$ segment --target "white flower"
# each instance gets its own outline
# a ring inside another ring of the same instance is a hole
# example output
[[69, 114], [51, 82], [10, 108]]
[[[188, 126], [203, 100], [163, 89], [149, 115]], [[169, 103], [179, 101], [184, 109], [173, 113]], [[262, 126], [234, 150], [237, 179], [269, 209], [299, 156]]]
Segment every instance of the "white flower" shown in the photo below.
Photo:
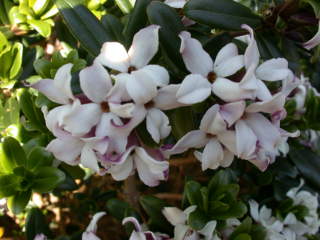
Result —
[[164, 3], [171, 7], [176, 8], [183, 8], [184, 6], [187, 2], [187, 0], [165, 0]]
[[100, 238], [96, 236], [97, 228], [97, 223], [102, 217], [106, 215], [106, 213], [104, 212], [99, 212], [95, 214], [92, 219], [86, 230], [82, 235], [82, 240], [101, 240]]
[[318, 31], [313, 38], [303, 44], [303, 45], [306, 49], [310, 50], [315, 47], [319, 45], [320, 43], [320, 20], [318, 25], [319, 25]]
[[169, 167], [169, 163], [164, 159], [160, 151], [151, 149], [147, 152], [144, 148], [137, 146], [131, 146], [122, 154], [115, 160], [111, 161], [107, 161], [106, 164], [112, 163], [108, 170], [108, 174], [109, 172], [115, 180], [120, 181], [126, 179], [129, 175], [133, 174], [135, 169], [137, 170], [139, 177], [143, 183], [151, 187], [159, 185], [159, 181], [167, 179], [167, 172]]
[[35, 240], [47, 240], [47, 237], [43, 234], [37, 234], [34, 239]]
[[238, 102], [230, 103], [221, 106], [217, 104], [213, 105], [205, 114], [202, 119], [200, 125], [200, 130], [195, 130], [188, 133], [184, 136], [170, 149], [164, 151], [164, 155], [168, 156], [181, 153], [191, 148], [200, 148], [204, 147], [203, 153], [195, 152], [195, 156], [199, 159], [202, 164], [202, 170], [211, 169], [215, 169], [220, 166], [227, 167], [232, 163], [234, 157], [234, 153], [236, 153], [236, 139], [235, 132], [227, 129], [227, 127], [230, 127], [241, 118], [245, 108], [245, 104], [242, 100]]
[[162, 212], [163, 214], [170, 223], [174, 226], [175, 226], [174, 233], [174, 239], [172, 240], [201, 240], [199, 239], [208, 240], [217, 240], [221, 239], [214, 233], [217, 223], [216, 221], [209, 221], [202, 229], [198, 231], [194, 230], [190, 227], [187, 224], [187, 220], [189, 216], [189, 214], [196, 210], [197, 206], [191, 206], [189, 207], [183, 211], [175, 207], [167, 207], [163, 208]]
[[165, 234], [156, 233], [156, 234], [150, 231], [143, 231], [142, 227], [139, 223], [137, 219], [133, 217], [127, 217], [123, 219], [122, 224], [124, 225], [130, 222], [131, 223], [134, 225], [135, 229], [131, 234], [129, 240], [169, 240], [168, 236]]
[[248, 87], [242, 87], [243, 83], [245, 85], [254, 77], [252, 69], [249, 71], [239, 84], [237, 83], [226, 78], [226, 77], [231, 76], [244, 67], [244, 56], [238, 54], [238, 50], [235, 44], [232, 43], [228, 44], [221, 49], [217, 55], [215, 61], [213, 62], [210, 56], [202, 47], [201, 43], [197, 40], [191, 37], [190, 33], [184, 31], [180, 33], [181, 43], [180, 51], [185, 64], [187, 68], [192, 74], [188, 75], [183, 81], [177, 95], [179, 101], [186, 104], [192, 104], [200, 102], [206, 99], [212, 92], [221, 99], [228, 102], [254, 98], [254, 91]]
[[98, 173], [102, 173], [98, 164], [99, 160], [97, 153], [101, 154], [105, 154], [107, 150], [108, 146], [108, 138], [100, 138], [96, 137], [88, 138], [78, 138], [70, 136], [69, 137], [57, 138], [51, 141], [46, 148], [50, 152], [59, 160], [64, 162], [70, 165], [74, 165], [81, 164], [85, 167], [89, 168]]

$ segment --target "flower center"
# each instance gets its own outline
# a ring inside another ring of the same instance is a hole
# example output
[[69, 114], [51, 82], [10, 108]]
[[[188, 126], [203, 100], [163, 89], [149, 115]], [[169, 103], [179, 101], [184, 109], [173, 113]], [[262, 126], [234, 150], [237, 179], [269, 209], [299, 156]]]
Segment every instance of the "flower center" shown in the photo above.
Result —
[[110, 110], [108, 102], [102, 102], [100, 105], [102, 112], [109, 112]]
[[136, 67], [132, 66], [131, 65], [128, 69], [128, 73], [132, 73], [130, 72], [137, 70]]
[[144, 105], [146, 109], [148, 109], [153, 108], [155, 104], [154, 103], [152, 100], [150, 101]]
[[214, 72], [209, 72], [207, 76], [207, 79], [210, 80], [208, 81], [212, 83], [216, 80], [217, 76]]

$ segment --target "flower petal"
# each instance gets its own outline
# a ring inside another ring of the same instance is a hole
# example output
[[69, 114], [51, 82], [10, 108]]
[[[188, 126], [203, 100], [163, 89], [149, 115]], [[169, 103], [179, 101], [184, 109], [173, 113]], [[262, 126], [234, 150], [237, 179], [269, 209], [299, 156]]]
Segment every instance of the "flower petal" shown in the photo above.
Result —
[[257, 142], [258, 140], [256, 136], [252, 130], [248, 126], [244, 120], [238, 120], [235, 126], [236, 136], [236, 141], [237, 155], [239, 158], [248, 159], [255, 151], [257, 146]]
[[238, 51], [237, 47], [234, 43], [230, 43], [226, 45], [218, 52], [214, 62], [214, 67], [216, 67], [228, 59], [229, 59], [238, 55]]
[[164, 173], [168, 170], [170, 164], [166, 161], [159, 161], [154, 159], [149, 155], [147, 153], [144, 149], [140, 147], [136, 147], [135, 150], [134, 160], [138, 173], [139, 177], [144, 184], [151, 187], [156, 186], [158, 185], [160, 180], [165, 180], [166, 178]]
[[122, 225], [124, 225], [128, 223], [132, 223], [134, 225], [135, 229], [135, 231], [140, 232], [142, 231], [142, 229], [140, 224], [136, 218], [134, 217], [127, 217], [122, 220]]
[[151, 25], [147, 27], [142, 29], [138, 32], [135, 34], [133, 39], [132, 44], [128, 52], [128, 54], [130, 58], [131, 65], [137, 68], [138, 69], [143, 67], [147, 65], [154, 56], [158, 50], [159, 44], [159, 38], [158, 34], [160, 26], [156, 25]]
[[165, 138], [169, 135], [171, 131], [171, 127], [169, 122], [169, 118], [161, 111], [160, 110], [155, 108], [151, 108], [150, 110], [149, 108], [146, 118], [146, 126], [148, 131], [152, 137], [153, 140], [157, 143], [159, 143], [161, 139]]
[[217, 221], [211, 220], [213, 221], [210, 221], [200, 230], [198, 232], [206, 237], [206, 239], [212, 239], [212, 237], [214, 234], [215, 229], [217, 225]]
[[106, 212], [99, 212], [95, 214], [92, 219], [86, 230], [88, 232], [92, 232], [96, 233], [97, 229], [97, 224], [98, 222], [102, 217], [106, 215]]
[[47, 79], [43, 79], [31, 85], [31, 87], [38, 90], [39, 91], [52, 101], [56, 103], [63, 104], [67, 104], [70, 102], [68, 97], [55, 86], [54, 81], [55, 80]]
[[127, 91], [126, 86], [127, 81], [130, 81], [132, 78], [131, 74], [125, 73], [119, 73], [121, 74], [113, 75], [112, 76], [112, 77], [115, 81], [114, 85], [110, 90], [107, 97], [109, 102], [110, 101], [115, 103], [126, 102], [132, 100]]
[[162, 213], [169, 222], [174, 226], [175, 226], [178, 224], [184, 224], [187, 220], [187, 216], [183, 211], [178, 208], [174, 207], [165, 207], [162, 209]]
[[96, 103], [102, 103], [100, 102], [106, 101], [107, 95], [112, 86], [111, 79], [108, 72], [100, 63], [96, 62], [92, 65], [92, 66], [84, 68], [84, 69], [80, 71], [79, 75], [81, 88], [86, 96], [92, 101]]
[[241, 26], [243, 30], [244, 29], [248, 31], [250, 35], [250, 39], [244, 55], [244, 59], [246, 68], [247, 70], [251, 65], [257, 66], [259, 62], [260, 56], [260, 54], [258, 48], [257, 43], [254, 37], [254, 32], [252, 28], [248, 25], [246, 24], [241, 25]]
[[131, 72], [131, 79], [126, 82], [126, 87], [127, 91], [136, 104], [145, 104], [152, 100], [157, 94], [157, 86], [149, 76], [149, 75], [142, 71], [137, 71]]
[[217, 135], [218, 140], [231, 152], [234, 154], [236, 154], [237, 149], [236, 148], [236, 135], [235, 131], [229, 130], [222, 132]]
[[216, 138], [213, 138], [207, 143], [202, 154], [201, 162], [202, 170], [203, 171], [205, 171], [207, 169], [216, 169], [220, 166], [220, 162], [222, 161], [224, 157], [223, 154], [224, 154], [222, 146]]
[[78, 156], [79, 157], [84, 144], [80, 139], [74, 138], [60, 139], [58, 138], [51, 141], [46, 148], [49, 152], [53, 153], [54, 156], [59, 160], [65, 162], [70, 165], [77, 165], [79, 162]]
[[259, 99], [263, 101], [269, 100], [273, 97], [272, 96], [269, 89], [267, 87], [264, 82], [258, 79], [257, 80], [257, 84], [256, 97]]
[[101, 51], [96, 60], [97, 61], [103, 65], [115, 70], [122, 72], [127, 72], [130, 66], [130, 64], [129, 57], [125, 48], [123, 45], [117, 42], [105, 42], [102, 47]]
[[269, 113], [271, 114], [284, 109], [284, 106], [286, 98], [282, 93], [283, 92], [280, 92], [276, 94], [269, 100], [260, 102], [256, 102], [251, 104], [246, 108], [246, 112], [260, 112]]
[[239, 83], [239, 86], [244, 89], [251, 90], [256, 90], [258, 86], [257, 80], [258, 82], [258, 80], [255, 75], [256, 65], [252, 65], [247, 69], [246, 73], [242, 79]]
[[251, 128], [257, 137], [260, 145], [265, 149], [268, 151], [274, 151], [277, 145], [280, 141], [281, 140], [281, 136], [279, 131], [277, 127], [273, 125], [270, 121], [261, 114], [257, 113], [247, 113], [246, 116], [245, 120], [247, 125]]
[[193, 38], [191, 38], [191, 34], [188, 32], [184, 31], [179, 34], [179, 36], [181, 40], [180, 52], [181, 54], [187, 69], [192, 73], [197, 74], [199, 74], [205, 77], [212, 71], [213, 71], [213, 64], [212, 60], [210, 56], [203, 48], [201, 44], [197, 39]]
[[76, 100], [73, 104], [71, 110], [66, 115], [64, 119], [64, 128], [75, 136], [82, 136], [90, 131], [92, 127], [96, 125], [100, 120], [101, 114], [102, 114], [101, 109], [99, 104], [92, 103], [86, 104], [80, 104], [79, 100]]
[[230, 76], [234, 74], [244, 67], [244, 57], [243, 55], [239, 55], [227, 59], [222, 62], [214, 67], [214, 71], [218, 77], [225, 77]]
[[288, 75], [290, 71], [288, 68], [288, 62], [286, 59], [282, 58], [278, 58], [274, 59], [271, 59], [266, 61], [257, 68], [256, 73], [258, 78], [262, 80], [269, 81], [276, 81], [285, 79]]
[[98, 160], [96, 155], [92, 148], [87, 144], [85, 144], [83, 148], [82, 147], [80, 162], [84, 167], [89, 168], [96, 172], [97, 174], [100, 170], [100, 168], [98, 164]]
[[251, 90], [247, 90], [240, 87], [238, 83], [228, 80], [230, 79], [222, 78], [217, 78], [213, 84], [212, 86], [212, 90], [214, 94], [224, 101], [228, 102], [232, 102], [241, 100], [246, 99], [253, 99], [255, 94], [255, 92]]
[[74, 99], [74, 98], [71, 87], [71, 81], [72, 79], [71, 72], [73, 65], [74, 64], [68, 63], [59, 68], [56, 73], [54, 79], [54, 84], [58, 90], [62, 92], [66, 98], [67, 97], [69, 99]]
[[206, 144], [209, 140], [205, 132], [198, 130], [194, 130], [189, 132], [180, 139], [179, 140], [172, 148], [163, 152], [166, 157], [168, 158], [169, 156], [177, 154], [182, 153], [191, 148], [200, 148], [206, 145]]
[[226, 149], [224, 149], [224, 155], [223, 153], [224, 157], [223, 159], [220, 163], [220, 166], [225, 167], [225, 168], [230, 166], [232, 163], [234, 159], [234, 154], [228, 150]]
[[139, 70], [145, 72], [149, 77], [149, 78], [153, 80], [157, 87], [161, 87], [165, 86], [169, 84], [169, 74], [167, 70], [163, 67], [159, 65], [148, 65]]
[[110, 111], [114, 113], [120, 117], [125, 118], [131, 118], [133, 115], [133, 113], [135, 106], [133, 103], [129, 103], [121, 104], [109, 102], [109, 105]]
[[239, 102], [234, 102], [226, 104], [220, 106], [220, 113], [223, 119], [228, 123], [228, 127], [232, 126], [236, 121], [240, 119], [244, 112], [246, 105], [244, 101], [237, 101]]
[[167, 86], [166, 86], [159, 89], [158, 92], [157, 96], [153, 99], [154, 105], [154, 107], [163, 110], [168, 110], [177, 108], [183, 106], [185, 106], [186, 105], [177, 101], [176, 94], [178, 91], [181, 85], [179, 84], [172, 84]]
[[121, 157], [121, 159], [118, 164], [113, 165], [108, 169], [108, 173], [109, 173], [113, 176], [111, 177], [117, 181], [121, 181], [124, 180], [128, 178], [128, 176], [132, 174], [134, 169], [133, 161], [133, 157], [129, 155], [131, 154], [131, 153], [134, 149], [134, 147], [130, 147]]
[[179, 102], [186, 104], [193, 104], [201, 102], [205, 100], [211, 93], [211, 85], [208, 80], [199, 74], [189, 74], [183, 81], [179, 89], [176, 94], [176, 96]]
[[219, 109], [220, 111], [220, 107], [217, 103], [207, 110], [202, 119], [200, 125], [200, 130], [209, 134], [213, 134], [214, 135], [218, 134], [218, 133], [226, 130], [226, 124], [224, 120], [220, 114]]
[[173, 8], [183, 8], [186, 3], [186, 0], [165, 0], [165, 2], [163, 2]]
[[304, 43], [303, 42], [303, 47], [307, 49], [308, 50], [310, 50], [315, 47], [319, 45], [320, 43], [320, 19], [319, 22], [319, 26], [318, 31], [313, 38], [308, 41]]

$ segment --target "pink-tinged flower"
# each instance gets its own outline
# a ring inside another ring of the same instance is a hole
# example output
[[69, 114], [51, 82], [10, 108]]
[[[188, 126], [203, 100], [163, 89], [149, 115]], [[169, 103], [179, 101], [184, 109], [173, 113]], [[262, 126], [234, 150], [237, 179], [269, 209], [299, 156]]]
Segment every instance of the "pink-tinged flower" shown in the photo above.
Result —
[[98, 157], [97, 153], [104, 154], [106, 153], [108, 146], [108, 139], [103, 137], [79, 138], [74, 137], [70, 136], [65, 136], [62, 138], [57, 138], [51, 141], [48, 145], [46, 149], [54, 155], [57, 159], [66, 163], [70, 165], [74, 165], [81, 164], [85, 167], [89, 168], [96, 172], [101, 174], [104, 173], [100, 168], [98, 162], [100, 161]]
[[247, 113], [241, 120], [237, 121], [235, 126], [236, 138], [236, 142], [237, 156], [243, 159], [248, 160], [257, 166], [262, 171], [266, 170], [269, 164], [274, 162], [275, 158], [278, 154], [277, 148], [281, 141], [281, 133], [279, 128], [271, 123], [266, 117], [259, 113]]
[[47, 240], [47, 237], [43, 234], [37, 234], [34, 239], [35, 240]]
[[307, 49], [308, 50], [310, 50], [315, 47], [319, 45], [320, 43], [320, 20], [319, 22], [319, 26], [318, 31], [313, 38], [308, 41], [304, 43], [303, 42], [303, 47]]
[[235, 135], [234, 131], [227, 130], [227, 127], [231, 127], [236, 122], [240, 119], [244, 112], [245, 108], [245, 101], [241, 101], [222, 105], [215, 104], [209, 109], [207, 111], [203, 117], [200, 124], [200, 130], [195, 130], [188, 133], [184, 136], [170, 149], [164, 151], [164, 154], [168, 157], [172, 155], [181, 153], [191, 148], [200, 148], [204, 147], [203, 153], [196, 151], [195, 155], [202, 165], [202, 170], [211, 169], [215, 169], [220, 166], [227, 167], [232, 163], [236, 150], [235, 143]]
[[124, 225], [128, 223], [132, 223], [134, 225], [135, 229], [131, 234], [129, 240], [169, 240], [168, 236], [164, 234], [156, 234], [150, 231], [144, 231], [136, 218], [132, 217], [127, 217], [123, 219], [122, 224]]
[[66, 64], [59, 68], [55, 76], [54, 80], [48, 79], [43, 79], [32, 85], [32, 87], [38, 90], [47, 96], [51, 100], [55, 102], [63, 105], [52, 110], [48, 115], [50, 123], [47, 123], [48, 127], [55, 135], [59, 133], [59, 127], [61, 131], [64, 130], [73, 134], [79, 136], [83, 135], [90, 131], [93, 126], [99, 122], [99, 117], [100, 107], [93, 104], [81, 104], [79, 99], [75, 98], [72, 92], [71, 87], [71, 74], [72, 64]]
[[158, 65], [147, 65], [154, 56], [158, 50], [159, 42], [158, 32], [160, 27], [156, 25], [151, 25], [142, 29], [134, 35], [132, 44], [128, 52], [123, 45], [117, 42], [108, 42], [104, 43], [100, 54], [96, 59], [97, 61], [110, 68], [122, 72], [115, 76], [116, 81], [122, 81], [129, 95], [136, 103], [140, 104], [142, 99], [144, 101], [150, 101], [157, 93], [157, 87], [166, 86], [169, 82], [169, 75], [166, 69]]
[[179, 101], [186, 104], [192, 104], [200, 102], [206, 99], [212, 92], [221, 99], [227, 102], [237, 101], [245, 99], [253, 99], [255, 96], [254, 91], [248, 82], [252, 82], [251, 78], [254, 78], [254, 68], [250, 69], [240, 82], [235, 82], [228, 79], [226, 77], [232, 76], [244, 67], [244, 56], [238, 54], [238, 50], [235, 44], [232, 43], [228, 44], [221, 49], [217, 55], [215, 61], [213, 62], [209, 54], [205, 52], [201, 44], [198, 40], [191, 37], [190, 33], [184, 31], [180, 33], [181, 43], [180, 51], [185, 64], [187, 68], [192, 74], [188, 75], [183, 81], [180, 88], [177, 93], [178, 102]]
[[197, 231], [192, 229], [191, 227], [187, 225], [187, 221], [191, 213], [196, 210], [197, 206], [191, 206], [183, 211], [175, 207], [167, 207], [163, 208], [162, 213], [171, 224], [175, 227], [174, 232], [174, 240], [198, 240], [202, 239], [209, 240], [219, 240], [218, 236], [215, 233], [217, 222], [215, 221], [209, 221], [202, 229]]
[[105, 164], [107, 168], [109, 167], [108, 171], [112, 176], [115, 180], [119, 181], [124, 180], [129, 176], [133, 174], [135, 169], [137, 170], [140, 180], [145, 184], [151, 187], [159, 185], [160, 181], [167, 179], [168, 175], [169, 164], [164, 158], [162, 154], [159, 150], [146, 149], [136, 145], [129, 147], [124, 153], [119, 156], [117, 156], [116, 160], [111, 161], [110, 159], [106, 159]]
[[55, 75], [54, 79], [43, 79], [32, 85], [32, 87], [36, 89], [45, 95], [52, 101], [61, 104], [70, 104], [75, 98], [72, 92], [71, 87], [71, 81], [72, 77], [71, 74], [71, 70], [73, 66], [71, 63], [68, 63], [59, 68]]
[[97, 224], [100, 219], [107, 214], [104, 212], [99, 212], [95, 214], [92, 219], [86, 230], [82, 235], [82, 240], [100, 240], [100, 238], [96, 236], [97, 228]]

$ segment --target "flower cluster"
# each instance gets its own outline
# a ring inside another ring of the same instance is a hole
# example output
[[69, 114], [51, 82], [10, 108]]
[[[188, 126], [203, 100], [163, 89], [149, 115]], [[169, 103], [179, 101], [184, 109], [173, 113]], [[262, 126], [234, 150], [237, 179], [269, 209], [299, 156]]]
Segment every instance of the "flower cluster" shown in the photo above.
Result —
[[320, 226], [319, 216], [317, 212], [318, 204], [318, 196], [314, 195], [307, 191], [300, 190], [304, 183], [303, 180], [298, 187], [292, 189], [287, 192], [287, 197], [292, 200], [294, 206], [302, 206], [307, 209], [307, 213], [302, 219], [298, 219], [294, 213], [290, 212], [282, 219], [278, 217], [272, 215], [272, 210], [264, 206], [259, 209], [258, 203], [253, 200], [249, 201], [251, 215], [255, 221], [261, 224], [266, 229], [267, 233], [267, 239], [280, 240], [295, 239], [304, 240], [308, 239], [305, 235], [312, 235], [317, 233]]
[[[235, 156], [250, 161], [263, 171], [279, 154], [278, 146], [286, 143], [288, 136], [297, 136], [297, 133], [291, 134], [280, 128], [280, 122], [286, 115], [284, 104], [289, 93], [297, 86], [298, 80], [288, 68], [288, 62], [282, 58], [268, 60], [260, 64], [259, 53], [252, 29], [246, 25], [242, 27], [249, 32], [249, 40], [244, 55], [239, 54], [235, 43], [229, 43], [220, 50], [214, 61], [203, 48], [200, 42], [185, 31], [180, 33], [182, 58], [190, 74], [185, 77], [181, 84], [169, 84], [170, 78], [168, 71], [161, 65], [148, 64], [158, 51], [159, 43], [159, 26], [151, 25], [136, 33], [129, 51], [119, 42], [105, 42], [100, 54], [94, 61], [92, 66], [87, 67], [80, 71], [79, 78], [82, 94], [74, 95], [71, 88], [72, 76], [72, 64], [66, 64], [57, 71], [54, 79], [43, 79], [32, 85], [54, 102], [61, 105], [50, 110], [43, 109], [47, 126], [56, 138], [46, 147], [57, 159], [72, 165], [80, 164], [100, 174], [110, 173], [115, 180], [124, 180], [136, 170], [141, 180], [148, 186], [155, 186], [167, 178], [169, 165], [167, 159], [172, 155], [181, 153], [191, 148], [205, 149], [201, 152], [196, 150], [195, 155], [202, 164], [203, 170], [230, 166]], [[170, 135], [171, 129], [169, 119], [164, 111], [205, 101], [211, 94], [215, 102], [202, 117], [200, 129], [189, 132], [173, 146], [156, 149], [146, 146], [139, 137], [135, 128], [144, 121], [148, 132], [154, 141], [161, 145], [164, 139]], [[271, 83], [278, 85], [278, 90], [270, 91], [265, 83]]]

